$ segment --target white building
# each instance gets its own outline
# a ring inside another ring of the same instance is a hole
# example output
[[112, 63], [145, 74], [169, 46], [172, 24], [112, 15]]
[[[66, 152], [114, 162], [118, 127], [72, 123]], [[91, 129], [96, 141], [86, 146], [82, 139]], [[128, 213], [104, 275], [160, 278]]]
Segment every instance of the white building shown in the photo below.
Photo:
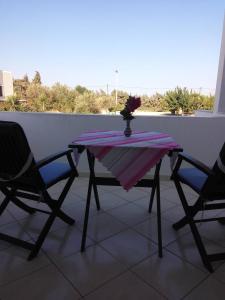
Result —
[[13, 78], [11, 72], [5, 71], [0, 70], [0, 101], [2, 101], [6, 100], [7, 97], [13, 95]]

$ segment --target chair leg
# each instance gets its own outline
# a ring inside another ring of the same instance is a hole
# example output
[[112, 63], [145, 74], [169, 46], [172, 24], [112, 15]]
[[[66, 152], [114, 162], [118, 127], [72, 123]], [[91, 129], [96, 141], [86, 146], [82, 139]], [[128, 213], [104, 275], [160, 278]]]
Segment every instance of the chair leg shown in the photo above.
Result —
[[[75, 220], [69, 216], [60, 209], [57, 212], [57, 218], [58, 216], [61, 220], [70, 225], [73, 225], [75, 222]], [[53, 204], [52, 202], [48, 202], [47, 204], [50, 208], [51, 209], [53, 210], [55, 207], [55, 203]], [[56, 202], [58, 200], [51, 200]]]
[[200, 235], [196, 225], [193, 219], [193, 214], [189, 207], [185, 196], [180, 183], [176, 178], [175, 180], [175, 184], [183, 207], [186, 215], [187, 221], [190, 226], [194, 239], [203, 263], [205, 266], [209, 271], [209, 272], [213, 272], [213, 269], [209, 259], [203, 243]]
[[75, 222], [75, 220], [69, 216], [60, 209], [60, 211], [59, 209], [56, 213], [56, 216], [60, 218], [62, 220], [69, 225], [73, 225]]
[[56, 217], [56, 214], [54, 213], [52, 213], [47, 220], [35, 244], [33, 249], [29, 255], [28, 258], [28, 260], [31, 260], [36, 257], [47, 235]]
[[[192, 215], [192, 219], [201, 209], [201, 205], [202, 199], [200, 196], [194, 205], [190, 207], [190, 214]], [[182, 228], [183, 227], [188, 224], [188, 220], [186, 216], [184, 216], [184, 217], [175, 223], [173, 224], [173, 228], [176, 230], [178, 230]]]
[[30, 214], [32, 214], [36, 212], [35, 208], [33, 208], [23, 203], [22, 201], [15, 197], [14, 196], [11, 200], [14, 204], [25, 211]]
[[[63, 190], [60, 195], [54, 208], [52, 208], [52, 211], [46, 222], [35, 243], [33, 249], [28, 257], [28, 260], [32, 260], [35, 256], [36, 257], [53, 223], [56, 217], [62, 212], [60, 209], [63, 202], [68, 192], [70, 187], [72, 184], [75, 177], [76, 176], [71, 176], [68, 180]], [[47, 204], [52, 203], [53, 200], [51, 198], [48, 192], [46, 190], [43, 194], [43, 196]]]
[[20, 200], [16, 197], [14, 195], [16, 191], [14, 190], [10, 190], [6, 188], [1, 189], [1, 190], [4, 194], [6, 197], [4, 201], [2, 203], [0, 207], [0, 216], [4, 210], [7, 206], [10, 201], [14, 203], [15, 205], [24, 210], [28, 213], [32, 214], [35, 213], [36, 210], [33, 208], [25, 204]]
[[0, 215], [3, 213], [10, 201], [9, 197], [7, 195], [1, 204], [0, 207]]

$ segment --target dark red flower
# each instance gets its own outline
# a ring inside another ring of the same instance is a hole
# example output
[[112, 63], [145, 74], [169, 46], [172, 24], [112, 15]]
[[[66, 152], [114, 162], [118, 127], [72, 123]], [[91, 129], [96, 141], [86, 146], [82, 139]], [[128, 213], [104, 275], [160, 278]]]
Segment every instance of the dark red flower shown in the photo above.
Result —
[[125, 107], [124, 109], [120, 111], [120, 113], [123, 117], [124, 120], [131, 120], [135, 117], [131, 115], [134, 111], [136, 109], [141, 106], [141, 101], [140, 97], [136, 97], [130, 96], [129, 97], [126, 102]]
[[134, 112], [134, 110], [141, 106], [141, 101], [140, 97], [135, 97], [129, 96], [129, 97], [126, 104], [127, 109], [131, 112]]

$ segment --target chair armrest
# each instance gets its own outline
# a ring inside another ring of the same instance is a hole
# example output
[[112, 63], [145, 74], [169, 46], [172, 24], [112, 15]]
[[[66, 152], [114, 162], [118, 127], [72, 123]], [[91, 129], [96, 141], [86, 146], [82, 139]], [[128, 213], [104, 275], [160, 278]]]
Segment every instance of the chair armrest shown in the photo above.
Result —
[[210, 168], [198, 160], [185, 153], [182, 153], [178, 155], [178, 161], [174, 171], [178, 171], [183, 160], [184, 161], [185, 161], [192, 165], [201, 171], [208, 175], [212, 175], [215, 173]]
[[41, 160], [36, 163], [36, 168], [38, 168], [38, 169], [47, 164], [48, 164], [53, 161], [57, 159], [66, 155], [68, 157], [72, 151], [72, 149], [66, 149], [68, 150], [61, 151], [47, 157]]

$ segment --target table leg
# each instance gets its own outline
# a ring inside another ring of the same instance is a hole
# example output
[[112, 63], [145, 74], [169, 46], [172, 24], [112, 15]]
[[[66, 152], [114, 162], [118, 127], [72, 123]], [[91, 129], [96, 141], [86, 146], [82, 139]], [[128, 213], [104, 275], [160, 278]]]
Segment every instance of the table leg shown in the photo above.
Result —
[[94, 167], [95, 163], [95, 157], [92, 155], [91, 155], [89, 151], [87, 150], [89, 153], [87, 154], [91, 156], [90, 157], [91, 165], [89, 162], [90, 175], [92, 178], [92, 182], [93, 188], [95, 199], [97, 210], [100, 210], [100, 203], [98, 193], [97, 187], [95, 179], [96, 178], [95, 175]]
[[89, 180], [88, 190], [86, 204], [85, 215], [84, 220], [82, 238], [81, 247], [81, 251], [82, 253], [85, 249], [86, 243], [86, 237], [88, 224], [90, 205], [92, 189], [92, 186], [94, 191], [96, 204], [98, 211], [100, 208], [99, 198], [98, 196], [97, 187], [95, 181], [94, 165], [95, 159], [87, 149], [87, 155], [89, 166], [90, 173]]
[[157, 185], [157, 181], [159, 176], [160, 169], [162, 160], [160, 160], [160, 162], [156, 165], [155, 170], [153, 181], [153, 183], [151, 187], [151, 192], [149, 206], [149, 213], [151, 213], [154, 199], [156, 189]]
[[161, 159], [160, 162], [157, 164], [155, 173], [156, 181], [156, 189], [157, 207], [157, 217], [158, 235], [158, 253], [159, 257], [162, 257], [162, 238], [161, 221], [161, 211], [160, 194], [160, 178], [159, 174], [161, 165]]
[[155, 169], [154, 179], [153, 180], [153, 184], [151, 188], [151, 192], [149, 206], [149, 213], [151, 213], [154, 199], [156, 188], [157, 184], [157, 180], [156, 171]]

